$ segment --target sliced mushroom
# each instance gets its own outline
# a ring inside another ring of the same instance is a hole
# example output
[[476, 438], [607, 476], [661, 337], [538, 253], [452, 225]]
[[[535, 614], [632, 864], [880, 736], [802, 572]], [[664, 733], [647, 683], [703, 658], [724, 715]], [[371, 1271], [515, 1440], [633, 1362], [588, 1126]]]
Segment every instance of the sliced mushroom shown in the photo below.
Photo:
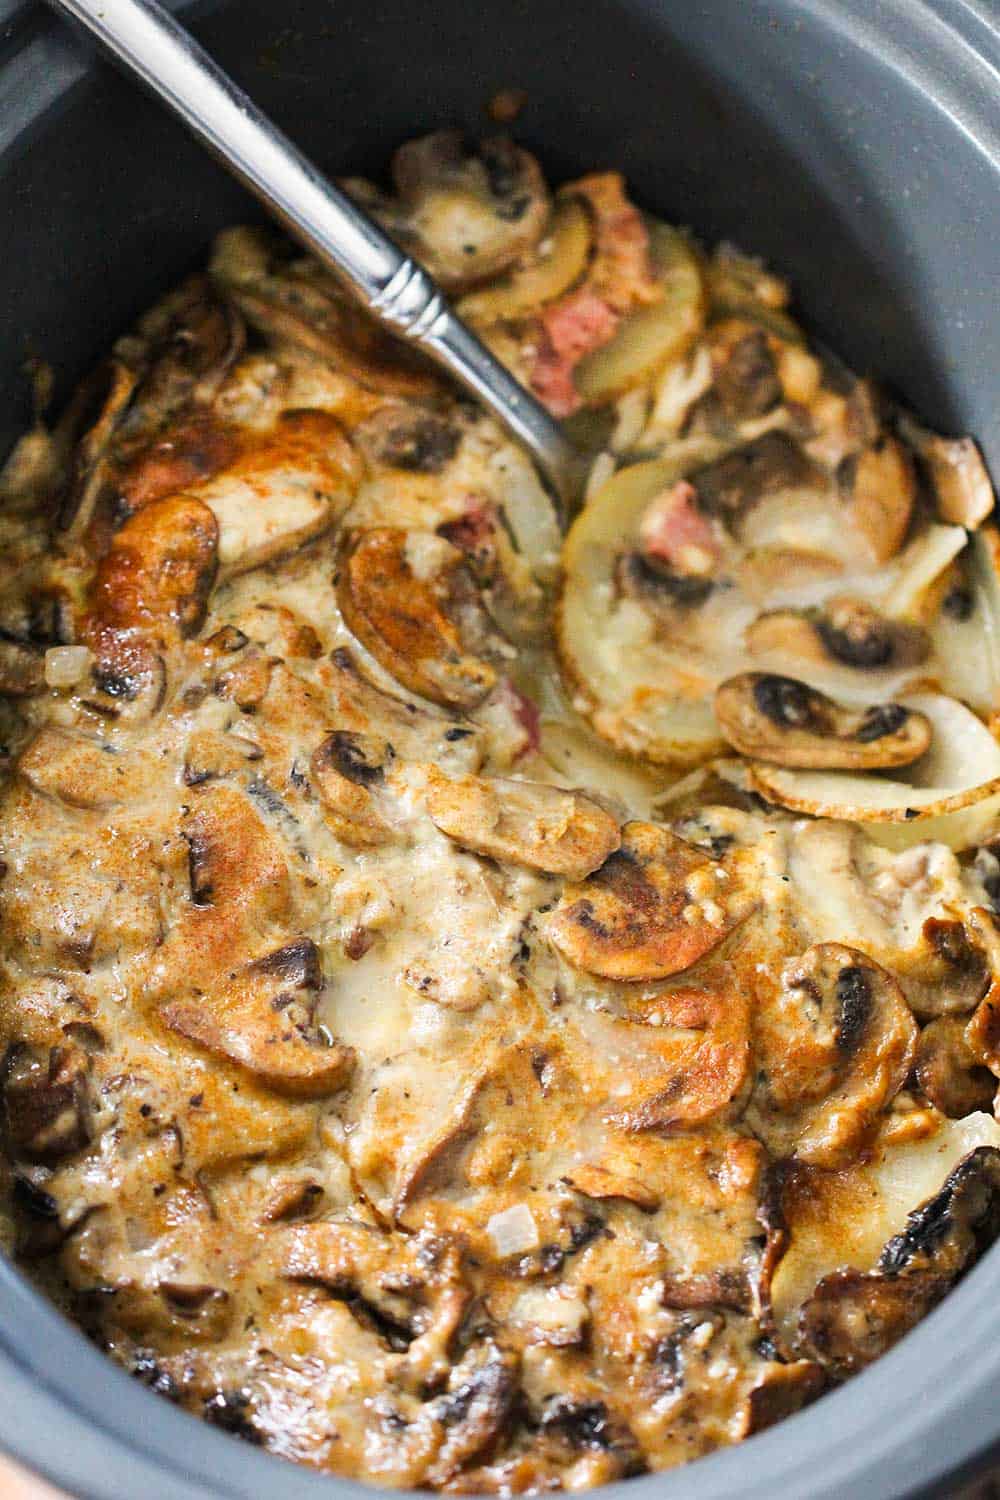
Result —
[[794, 1360], [787, 1363], [769, 1363], [748, 1393], [739, 1437], [744, 1438], [764, 1430], [799, 1411], [820, 1395], [826, 1384], [826, 1376], [821, 1364], [813, 1360]]
[[[77, 395], [73, 423], [89, 428], [78, 445], [75, 469], [62, 500], [58, 523], [72, 542], [81, 539], [94, 519], [98, 507], [112, 509], [124, 498], [127, 510], [141, 504], [181, 489], [185, 480], [204, 477], [228, 451], [228, 438], [209, 417], [210, 403], [244, 344], [244, 328], [236, 312], [214, 299], [204, 277], [195, 275], [144, 316], [134, 332], [117, 342], [114, 358], [98, 370]], [[169, 422], [177, 448], [156, 453], [156, 439]], [[150, 484], [155, 469], [160, 480]]]
[[736, 423], [765, 415], [781, 402], [783, 393], [772, 341], [762, 327], [734, 317], [713, 325], [707, 334], [713, 369], [712, 395], [726, 421]]
[[197, 499], [181, 496], [156, 501], [131, 517], [112, 539], [110, 550], [100, 563], [91, 592], [91, 607], [97, 620], [114, 629], [158, 629], [173, 625], [184, 637], [194, 634], [203, 623], [218, 567], [218, 523], [210, 508]]
[[904, 705], [929, 719], [933, 735], [929, 749], [909, 770], [892, 779], [844, 771], [807, 771], [753, 763], [749, 769], [753, 786], [773, 803], [812, 815], [865, 823], [869, 835], [889, 847], [901, 847], [934, 838], [958, 851], [981, 842], [995, 825], [1000, 798], [1000, 747], [986, 726], [965, 706], [940, 694], [909, 695]]
[[219, 526], [218, 554], [222, 577], [236, 576], [294, 550], [333, 525], [346, 508], [361, 478], [361, 461], [335, 418], [322, 411], [290, 411], [282, 413], [272, 429], [256, 440], [245, 440], [238, 456], [207, 483], [188, 491], [211, 509]]
[[334, 719], [347, 731], [376, 736], [386, 742], [399, 759], [411, 761], [435, 761], [438, 766], [449, 773], [475, 772], [483, 761], [484, 735], [480, 727], [468, 721], [454, 718], [424, 704], [420, 705], [395, 697], [376, 686], [361, 672], [347, 648], [338, 648], [320, 669], [320, 678], [331, 694]]
[[823, 1278], [803, 1307], [800, 1318], [800, 1345], [837, 1378], [843, 1379], [868, 1365], [899, 1340], [936, 1303], [1000, 1232], [1000, 1153], [993, 1147], [977, 1147], [954, 1168], [938, 1193], [909, 1215], [904, 1230], [886, 1243], [875, 1270], [867, 1273], [853, 1270], [837, 1271]]
[[715, 948], [747, 917], [754, 904], [753, 896], [704, 852], [663, 828], [635, 820], [622, 827], [620, 847], [585, 882], [567, 887], [549, 923], [549, 938], [574, 966], [604, 978], [629, 981], [654, 981], [682, 972]]
[[978, 1052], [970, 1045], [964, 1020], [953, 1016], [942, 1016], [922, 1029], [918, 1043], [914, 1073], [920, 1089], [927, 1099], [950, 1118], [961, 1118], [975, 1111], [990, 1110], [997, 1087], [996, 1080]]
[[567, 1179], [577, 1192], [588, 1198], [599, 1201], [619, 1199], [633, 1204], [645, 1213], [652, 1213], [659, 1207], [662, 1195], [658, 1189], [630, 1174], [625, 1174], [601, 1165], [586, 1163], [573, 1169], [567, 1175]]
[[411, 404], [388, 404], [381, 407], [355, 431], [355, 437], [369, 461], [411, 473], [437, 474], [444, 470], [456, 454], [462, 437], [461, 425], [447, 417]]
[[893, 969], [899, 979], [911, 1009], [921, 1018], [970, 1014], [989, 991], [992, 981], [990, 958], [980, 939], [982, 935], [970, 918], [968, 926], [955, 918], [933, 917], [924, 921], [918, 941], [910, 947], [893, 954]]
[[872, 444], [846, 457], [838, 467], [837, 477], [843, 508], [850, 525], [863, 536], [876, 563], [885, 563], [899, 551], [908, 530], [916, 498], [916, 479], [911, 458], [902, 444], [892, 436], [880, 435]]
[[67, 1044], [46, 1049], [16, 1046], [9, 1051], [4, 1063], [2, 1091], [5, 1146], [14, 1160], [52, 1164], [84, 1148], [90, 1142], [92, 1133], [91, 1117], [92, 1103], [89, 1084], [90, 1060], [82, 1048]]
[[156, 956], [154, 990], [158, 1014], [164, 1026], [241, 1065], [275, 1091], [308, 1098], [333, 1093], [345, 1084], [354, 1064], [354, 1051], [333, 1041], [315, 1025], [314, 1016], [321, 977], [315, 945], [307, 937], [269, 938], [291, 919], [290, 881], [286, 856], [276, 837], [266, 828], [246, 796], [232, 788], [209, 784], [194, 795], [198, 800], [181, 825], [189, 850], [191, 902]]
[[384, 783], [386, 770], [395, 756], [390, 744], [377, 736], [340, 729], [328, 735], [313, 753], [310, 763], [310, 779], [318, 791], [326, 809], [328, 819], [338, 837], [354, 847], [366, 847], [385, 842], [390, 836], [390, 830], [377, 808], [372, 789]]
[[715, 712], [722, 734], [739, 753], [787, 766], [863, 770], [910, 764], [925, 752], [931, 741], [931, 729], [926, 717], [893, 702], [856, 710], [847, 708], [795, 678], [748, 672], [723, 683], [716, 691]]
[[592, 1079], [588, 1090], [594, 1095], [600, 1079], [605, 1118], [619, 1129], [631, 1132], [662, 1131], [690, 1127], [725, 1116], [741, 1106], [750, 1082], [750, 995], [725, 962], [703, 966], [685, 985], [618, 1001], [608, 995], [605, 1006], [579, 1021], [581, 1056], [580, 1075]]
[[290, 258], [290, 247], [272, 233], [245, 226], [223, 231], [215, 241], [209, 273], [215, 284], [253, 326], [275, 342], [287, 343], [311, 353], [368, 390], [404, 395], [432, 395], [439, 390], [437, 379], [408, 347], [394, 340], [343, 295], [333, 278], [314, 261]]
[[466, 709], [476, 706], [496, 684], [497, 674], [483, 654], [496, 651], [497, 640], [462, 551], [434, 534], [383, 527], [348, 537], [341, 559], [337, 589], [338, 601], [348, 627], [389, 673], [406, 688], [445, 706]]
[[904, 436], [915, 450], [926, 469], [934, 492], [939, 517], [947, 523], [959, 525], [972, 532], [992, 513], [995, 499], [993, 489], [978, 446], [972, 438], [947, 439], [926, 429], [909, 416], [903, 418], [900, 425]]
[[825, 1276], [802, 1308], [799, 1327], [799, 1347], [814, 1358], [837, 1379], [847, 1379], [880, 1357], [925, 1316], [948, 1290], [948, 1282], [924, 1273], [895, 1278], [845, 1268]]
[[618, 821], [595, 802], [578, 792], [569, 792], [548, 785], [507, 779], [467, 777], [452, 782], [433, 769], [428, 779], [427, 810], [438, 828], [463, 847], [502, 861], [509, 861], [573, 880], [582, 880], [601, 865], [620, 842]]
[[899, 985], [889, 972], [859, 951], [837, 943], [819, 943], [787, 967], [771, 1022], [775, 1029], [772, 1045], [762, 1031], [762, 1076], [754, 1106], [761, 1111], [759, 1129], [771, 1150], [823, 1168], [838, 1168], [850, 1159], [882, 1110], [903, 1085], [913, 1061], [918, 1031]]
[[863, 671], [892, 670], [897, 671], [919, 665], [928, 655], [930, 643], [926, 632], [919, 627], [888, 618], [866, 603], [850, 598], [831, 599], [822, 611], [775, 610], [761, 615], [745, 631], [747, 649], [755, 656], [773, 654], [788, 658], [800, 657], [817, 664], [845, 666]]
[[266, 954], [216, 983], [210, 995], [166, 1000], [159, 1008], [160, 1018], [168, 1028], [245, 1067], [267, 1086], [294, 1097], [322, 1097], [338, 1091], [348, 1081], [356, 1060], [353, 1049], [328, 1039], [313, 1025], [317, 990], [321, 984], [315, 946], [303, 938]]
[[721, 518], [737, 535], [745, 516], [767, 495], [790, 489], [817, 485], [825, 481], [798, 445], [784, 433], [775, 431], [767, 433], [691, 474], [690, 481], [696, 490], [700, 507], [708, 515]]
[[118, 753], [111, 747], [50, 727], [42, 729], [21, 754], [17, 764], [18, 772], [35, 790], [57, 798], [68, 805], [86, 809], [106, 808], [136, 800], [156, 781], [156, 768], [142, 752]]

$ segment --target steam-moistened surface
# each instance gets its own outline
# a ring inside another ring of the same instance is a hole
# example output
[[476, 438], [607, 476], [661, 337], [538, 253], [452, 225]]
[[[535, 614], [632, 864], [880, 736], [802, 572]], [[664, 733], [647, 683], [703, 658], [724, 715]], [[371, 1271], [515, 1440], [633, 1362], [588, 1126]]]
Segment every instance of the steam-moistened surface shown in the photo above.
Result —
[[112, 1356], [155, 1392], [243, 1439], [306, 1465], [392, 1485], [502, 1494], [578, 1488], [687, 1461], [787, 1416], [882, 1353], [942, 1297], [1000, 1226], [1000, 1129], [992, 1114], [1000, 1061], [1000, 830], [1000, 598], [992, 490], [973, 442], [933, 436], [803, 338], [781, 280], [727, 246], [712, 252], [637, 210], [616, 173], [596, 173], [551, 193], [528, 154], [497, 140], [472, 157], [443, 134], [400, 150], [389, 188], [350, 187], [445, 284], [466, 316], [594, 455], [588, 495], [565, 540], [524, 455], [414, 356], [384, 340], [311, 263], [257, 230], [223, 234], [209, 264], [123, 338], [51, 432], [38, 423], [7, 464], [0, 554], [2, 1101], [5, 1191], [12, 1252]]

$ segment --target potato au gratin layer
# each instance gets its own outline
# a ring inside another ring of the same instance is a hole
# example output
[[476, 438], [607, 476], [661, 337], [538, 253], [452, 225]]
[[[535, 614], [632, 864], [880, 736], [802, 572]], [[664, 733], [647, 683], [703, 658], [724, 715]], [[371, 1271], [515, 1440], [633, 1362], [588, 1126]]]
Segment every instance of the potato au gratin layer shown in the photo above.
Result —
[[469, 154], [445, 132], [402, 147], [385, 188], [354, 180], [349, 189], [441, 280], [467, 319], [592, 456], [587, 493], [566, 534], [523, 453], [418, 358], [386, 340], [308, 259], [256, 228], [224, 232], [209, 262], [122, 338], [56, 423], [25, 435], [5, 467], [0, 570], [2, 1141], [10, 1250], [110, 1355], [161, 1396], [251, 1443], [314, 1468], [392, 1485], [504, 1494], [578, 1489], [693, 1459], [791, 1414], [881, 1355], [943, 1297], [1000, 1228], [1000, 928], [1000, 597], [992, 489], [973, 441], [938, 437], [805, 339], [781, 280], [728, 245], [712, 250], [636, 209], [619, 174], [599, 171], [551, 192], [532, 157], [500, 138]]

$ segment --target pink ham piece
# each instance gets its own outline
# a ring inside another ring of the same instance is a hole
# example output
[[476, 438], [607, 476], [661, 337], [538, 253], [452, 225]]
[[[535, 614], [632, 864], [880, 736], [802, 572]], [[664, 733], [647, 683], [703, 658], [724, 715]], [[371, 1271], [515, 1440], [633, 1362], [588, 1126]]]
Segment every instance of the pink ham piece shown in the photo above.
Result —
[[587, 353], [609, 342], [618, 325], [619, 317], [608, 304], [585, 286], [547, 308], [541, 318], [542, 329], [537, 359], [531, 378], [532, 387], [555, 417], [563, 418], [573, 414], [581, 405], [581, 399], [575, 388], [572, 377], [574, 368]]
[[703, 576], [711, 573], [721, 557], [720, 545], [711, 523], [697, 509], [697, 491], [688, 481], [682, 480], [653, 500], [640, 525], [640, 540], [645, 554], [666, 561], [675, 572], [690, 576]]

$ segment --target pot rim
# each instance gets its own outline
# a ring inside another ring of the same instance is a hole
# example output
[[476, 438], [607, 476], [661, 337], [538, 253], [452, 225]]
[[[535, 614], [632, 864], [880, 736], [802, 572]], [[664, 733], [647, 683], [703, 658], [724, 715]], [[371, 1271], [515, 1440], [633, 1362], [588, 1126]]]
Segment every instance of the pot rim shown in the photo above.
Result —
[[[872, 1367], [778, 1427], [677, 1470], [628, 1480], [627, 1500], [720, 1500], [738, 1493], [742, 1500], [771, 1500], [775, 1492], [816, 1500], [919, 1500], [975, 1471], [1000, 1449], [995, 1387], [1000, 1378], [996, 1285], [1000, 1272], [999, 1243], [917, 1328]], [[0, 1255], [0, 1444], [23, 1464], [81, 1500], [117, 1500], [144, 1493], [162, 1500], [241, 1500], [261, 1492], [276, 1500], [357, 1500], [372, 1489], [353, 1481], [307, 1471], [239, 1443], [149, 1392], [107, 1359]], [[959, 130], [988, 161], [1000, 181], [1000, 122], [995, 103], [1000, 83], [1000, 0], [882, 0], [876, 11], [868, 0], [810, 0], [809, 14], [827, 27], [837, 46], [873, 52]], [[0, 163], [45, 125], [47, 116], [90, 75], [95, 65], [32, 0], [0, 0], [0, 38], [10, 49], [0, 72]], [[170, 10], [205, 9], [194, 0], [167, 0]], [[657, 9], [664, 0], [638, 0]]]

